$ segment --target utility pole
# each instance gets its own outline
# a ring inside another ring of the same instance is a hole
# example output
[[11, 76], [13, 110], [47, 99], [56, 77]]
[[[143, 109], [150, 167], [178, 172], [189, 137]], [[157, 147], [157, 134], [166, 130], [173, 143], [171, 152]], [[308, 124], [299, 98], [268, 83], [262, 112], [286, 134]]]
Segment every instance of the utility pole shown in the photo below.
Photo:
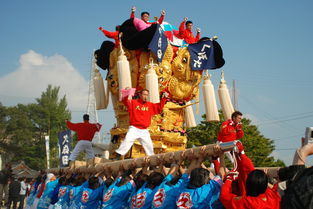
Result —
[[[98, 116], [96, 108], [96, 100], [95, 96], [94, 81], [95, 71], [97, 68], [95, 55], [94, 57], [94, 50], [91, 57], [91, 67], [90, 72], [89, 89], [88, 99], [87, 110], [87, 114], [89, 114], [90, 122], [93, 123], [98, 123]], [[92, 141], [94, 143], [101, 143], [101, 139], [100, 132], [96, 132]]]
[[233, 81], [232, 96], [234, 109], [237, 110], [238, 110], [237, 94], [236, 85], [236, 80], [233, 80]]

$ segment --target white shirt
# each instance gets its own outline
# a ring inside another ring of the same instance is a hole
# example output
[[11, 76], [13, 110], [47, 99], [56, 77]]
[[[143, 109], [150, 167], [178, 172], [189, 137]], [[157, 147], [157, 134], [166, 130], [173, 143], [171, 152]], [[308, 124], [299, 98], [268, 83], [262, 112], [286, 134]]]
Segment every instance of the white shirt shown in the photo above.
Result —
[[22, 195], [26, 195], [26, 191], [27, 187], [24, 181], [21, 181], [21, 186], [20, 193], [18, 194]]

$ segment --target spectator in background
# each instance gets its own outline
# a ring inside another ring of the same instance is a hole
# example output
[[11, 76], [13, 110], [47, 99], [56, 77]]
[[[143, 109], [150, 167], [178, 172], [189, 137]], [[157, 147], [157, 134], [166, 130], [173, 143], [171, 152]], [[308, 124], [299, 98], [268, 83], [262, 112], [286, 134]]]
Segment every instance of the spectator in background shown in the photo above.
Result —
[[24, 177], [20, 178], [19, 177], [20, 185], [19, 200], [19, 209], [23, 209], [24, 207], [24, 202], [26, 194], [27, 186], [25, 182], [26, 178]]
[[11, 166], [8, 162], [5, 166], [5, 167], [0, 173], [0, 206], [2, 206], [3, 195], [4, 193], [4, 196], [5, 206], [8, 202], [8, 182], [12, 174], [12, 171]]
[[19, 195], [21, 187], [21, 185], [19, 181], [16, 178], [12, 177], [10, 178], [9, 191], [8, 204], [7, 208], [10, 209], [11, 207], [12, 202], [13, 204], [13, 209], [15, 209], [17, 208], [17, 204], [19, 200]]

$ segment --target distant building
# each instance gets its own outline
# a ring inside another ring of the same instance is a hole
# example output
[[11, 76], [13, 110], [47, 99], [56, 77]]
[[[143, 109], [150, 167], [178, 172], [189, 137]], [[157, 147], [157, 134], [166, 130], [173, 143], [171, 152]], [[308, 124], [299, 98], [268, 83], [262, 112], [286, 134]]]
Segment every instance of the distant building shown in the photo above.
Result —
[[39, 174], [39, 172], [28, 167], [24, 162], [25, 161], [21, 161], [19, 164], [13, 165], [12, 166], [13, 175], [18, 178], [20, 177], [33, 178], [37, 177]]

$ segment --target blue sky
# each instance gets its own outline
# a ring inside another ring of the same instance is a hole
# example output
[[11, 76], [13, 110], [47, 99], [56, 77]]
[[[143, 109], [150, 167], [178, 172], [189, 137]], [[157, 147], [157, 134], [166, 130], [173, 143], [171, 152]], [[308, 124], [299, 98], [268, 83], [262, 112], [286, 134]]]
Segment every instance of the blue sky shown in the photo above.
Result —
[[[290, 164], [293, 154], [293, 149], [299, 146], [299, 139], [304, 133], [305, 127], [313, 126], [313, 99], [310, 94], [312, 90], [313, 64], [313, 31], [312, 27], [313, 13], [313, 2], [308, 0], [298, 1], [289, 0], [279, 1], [258, 1], [254, 0], [232, 1], [210, 1], [206, 0], [192, 1], [141, 1], [127, 0], [103, 1], [62, 0], [46, 1], [33, 0], [23, 1], [0, 1], [0, 101], [5, 105], [14, 105], [18, 103], [33, 102], [46, 87], [49, 83], [61, 86], [62, 93], [66, 94], [73, 112], [73, 121], [80, 121], [81, 114], [86, 110], [90, 64], [90, 59], [93, 49], [97, 49], [106, 38], [98, 30], [99, 25], [109, 30], [114, 30], [115, 25], [120, 24], [129, 17], [131, 6], [137, 6], [137, 16], [143, 11], [149, 11], [152, 16], [159, 16], [161, 9], [166, 10], [166, 21], [178, 26], [182, 19], [186, 16], [194, 22], [194, 28], [200, 27], [202, 36], [219, 36], [219, 42], [223, 49], [226, 63], [223, 68], [225, 72], [225, 78], [230, 88], [233, 78], [237, 84], [239, 109], [257, 125], [265, 136], [275, 140], [276, 151], [272, 154]], [[112, 109], [104, 111], [99, 111], [99, 118], [105, 125], [104, 131], [108, 131], [115, 121]], [[218, 88], [220, 70], [211, 71], [213, 84]], [[205, 112], [201, 103], [201, 113]], [[200, 115], [196, 116], [199, 122]], [[102, 71], [103, 76], [107, 73]]]

